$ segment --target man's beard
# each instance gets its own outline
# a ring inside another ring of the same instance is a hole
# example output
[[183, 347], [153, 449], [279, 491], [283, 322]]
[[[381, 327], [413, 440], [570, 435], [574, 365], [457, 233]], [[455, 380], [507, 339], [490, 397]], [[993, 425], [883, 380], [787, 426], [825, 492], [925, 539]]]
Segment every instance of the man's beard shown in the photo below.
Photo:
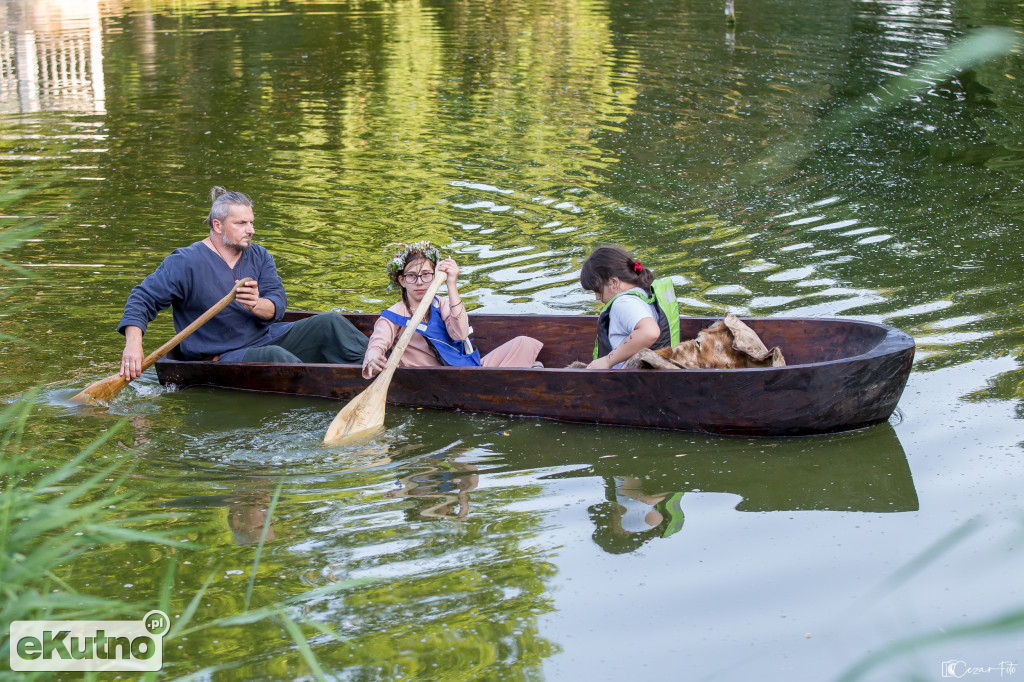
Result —
[[242, 253], [249, 250], [252, 244], [252, 240], [245, 244], [241, 244], [229, 241], [229, 240], [226, 234], [222, 234], [222, 245], [237, 252]]

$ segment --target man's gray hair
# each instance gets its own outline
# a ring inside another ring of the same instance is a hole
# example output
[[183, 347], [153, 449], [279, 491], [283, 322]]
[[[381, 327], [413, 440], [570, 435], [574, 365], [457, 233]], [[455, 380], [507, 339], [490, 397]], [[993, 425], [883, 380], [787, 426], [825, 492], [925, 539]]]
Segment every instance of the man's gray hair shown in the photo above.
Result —
[[212, 220], [218, 220], [223, 223], [230, 211], [230, 207], [236, 205], [252, 207], [251, 201], [247, 195], [239, 192], [229, 191], [220, 186], [214, 186], [210, 192], [210, 199], [212, 203], [210, 211], [206, 220], [206, 224], [212, 228]]

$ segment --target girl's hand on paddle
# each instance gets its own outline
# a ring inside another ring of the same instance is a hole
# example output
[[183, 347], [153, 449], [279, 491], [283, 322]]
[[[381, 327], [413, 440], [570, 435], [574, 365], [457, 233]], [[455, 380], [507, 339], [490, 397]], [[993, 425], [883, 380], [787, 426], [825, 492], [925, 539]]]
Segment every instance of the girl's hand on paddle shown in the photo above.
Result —
[[142, 333], [141, 328], [129, 325], [124, 329], [126, 341], [119, 373], [124, 380], [129, 382], [141, 376], [144, 357], [142, 342]]
[[387, 360], [384, 355], [378, 351], [372, 350], [368, 350], [364, 358], [362, 370], [362, 377], [365, 379], [371, 379], [381, 372], [386, 368]]
[[446, 284], [449, 294], [456, 285], [459, 273], [459, 268], [455, 261], [451, 258], [446, 258], [438, 263], [436, 269], [439, 272], [444, 272], [446, 275]]
[[[248, 312], [254, 312], [255, 308], [259, 301], [259, 290], [258, 283], [254, 280], [250, 280], [245, 284], [237, 287], [236, 301], [244, 307]], [[240, 280], [236, 280], [237, 286]]]

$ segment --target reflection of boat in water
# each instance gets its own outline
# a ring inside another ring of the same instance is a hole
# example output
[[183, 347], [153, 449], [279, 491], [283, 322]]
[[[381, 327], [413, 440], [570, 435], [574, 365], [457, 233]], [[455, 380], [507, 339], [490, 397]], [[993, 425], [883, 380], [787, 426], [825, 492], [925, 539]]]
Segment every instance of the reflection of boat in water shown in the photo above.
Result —
[[[476, 343], [483, 351], [517, 335], [529, 335], [545, 343], [540, 358], [546, 368], [435, 367], [398, 369], [386, 394], [389, 403], [420, 407], [538, 417], [564, 421], [644, 427], [736, 435], [778, 436], [836, 432], [882, 423], [892, 414], [906, 384], [914, 353], [914, 340], [899, 330], [879, 324], [841, 319], [761, 318], [744, 320], [768, 346], [780, 346], [787, 360], [787, 366], [734, 369], [607, 370], [567, 369], [567, 364], [592, 355], [596, 323], [594, 316], [500, 315], [472, 315]], [[357, 365], [242, 363], [175, 360], [170, 356], [155, 364], [161, 383], [184, 387], [196, 385], [346, 399], [356, 397], [368, 384]], [[693, 338], [714, 319], [681, 317], [680, 338]], [[359, 328], [368, 334], [377, 318], [371, 315], [346, 315]], [[311, 314], [294, 312], [285, 319], [297, 319]]]
[[[327, 450], [320, 445], [322, 401], [287, 399], [259, 393], [232, 394], [203, 389], [164, 396], [161, 405], [164, 421], [177, 411], [188, 414], [189, 428], [210, 432], [210, 456], [251, 441], [254, 414], [275, 414], [283, 405], [295, 414], [283, 422], [280, 413], [273, 418], [276, 437], [295, 441], [293, 454], [275, 440], [238, 459], [226, 473], [214, 468], [203, 476], [223, 480], [240, 466], [250, 478], [256, 471], [280, 473], [280, 464], [265, 466], [268, 457], [285, 454], [292, 487], [298, 474], [315, 479], [369, 475], [365, 483], [387, 498], [400, 499], [407, 521], [471, 519], [498, 500], [544, 498], [538, 482], [577, 479], [586, 491], [594, 541], [610, 552], [631, 551], [650, 539], [685, 532], [683, 513], [688, 494], [722, 493], [741, 498], [734, 508], [739, 512], [816, 511], [883, 513], [915, 511], [920, 507], [908, 462], [895, 430], [889, 423], [857, 431], [810, 438], [746, 439], [512, 419], [480, 415], [451, 415], [436, 411], [397, 409], [391, 413], [395, 425], [365, 445]], [[245, 497], [236, 492], [227, 499], [210, 500], [205, 503], [234, 508]], [[202, 506], [203, 500], [183, 500], [169, 506]], [[205, 457], [200, 449], [190, 468], [200, 467]]]
[[509, 436], [493, 443], [504, 456], [505, 463], [487, 472], [531, 469], [570, 465], [582, 465], [571, 471], [552, 475], [561, 478], [586, 476], [631, 477], [641, 482], [643, 493], [721, 492], [739, 495], [744, 499], [735, 507], [739, 511], [776, 511], [821, 510], [883, 513], [917, 510], [919, 504], [906, 456], [891, 424], [884, 424], [868, 429], [816, 438], [759, 440], [695, 437], [673, 437], [678, 442], [666, 447], [666, 438], [635, 431], [627, 433], [614, 429], [561, 426], [565, 434], [556, 446], [539, 450], [528, 434], [530, 426], [508, 430]]
[[[423, 492], [421, 504], [438, 504], [441, 483], [461, 474], [460, 482], [473, 481], [472, 488], [459, 490], [460, 504], [468, 504], [473, 489], [501, 483], [510, 473], [555, 470], [541, 475], [543, 480], [599, 477], [604, 494], [587, 509], [594, 526], [593, 539], [611, 553], [632, 551], [654, 537], [669, 537], [684, 527], [682, 504], [687, 493], [725, 493], [742, 497], [735, 510], [753, 512], [813, 510], [878, 513], [917, 511], [919, 504], [907, 458], [891, 424], [821, 438], [756, 440], [698, 437], [573, 425], [515, 423], [478, 446], [458, 442], [455, 431], [435, 422], [423, 430], [415, 425], [427, 416], [415, 413], [406, 427], [424, 435], [423, 449], [439, 448], [425, 459], [409, 453], [395, 457], [417, 465], [416, 486], [406, 483], [404, 496], [418, 498], [417, 489]], [[482, 450], [489, 454], [473, 461], [472, 473], [456, 466], [466, 450]]]

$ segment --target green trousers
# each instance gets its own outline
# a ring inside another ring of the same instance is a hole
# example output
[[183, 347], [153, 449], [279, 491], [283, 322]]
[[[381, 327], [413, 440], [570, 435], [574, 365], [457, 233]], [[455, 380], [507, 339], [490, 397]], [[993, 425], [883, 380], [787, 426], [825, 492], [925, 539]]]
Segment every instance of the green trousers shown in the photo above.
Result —
[[323, 313], [297, 321], [288, 332], [277, 344], [248, 349], [243, 356], [243, 362], [316, 363], [361, 364], [369, 339], [340, 313]]

